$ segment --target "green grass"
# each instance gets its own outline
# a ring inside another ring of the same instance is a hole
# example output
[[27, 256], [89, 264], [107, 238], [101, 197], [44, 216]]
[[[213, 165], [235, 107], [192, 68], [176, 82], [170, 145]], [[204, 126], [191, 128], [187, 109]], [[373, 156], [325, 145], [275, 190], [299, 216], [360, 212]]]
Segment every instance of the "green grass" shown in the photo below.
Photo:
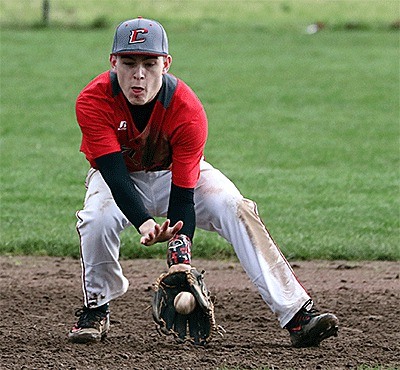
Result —
[[[291, 259], [400, 259], [399, 136], [399, 33], [389, 28], [398, 16], [398, 1], [279, 1], [251, 2], [245, 7], [241, 1], [221, 2], [205, 1], [173, 2], [151, 2], [148, 10], [139, 5], [135, 13], [162, 19], [170, 37], [170, 50], [174, 58], [172, 72], [185, 80], [197, 93], [205, 105], [210, 121], [209, 139], [206, 149], [206, 158], [234, 181], [245, 196], [256, 201], [264, 221], [285, 254]], [[16, 10], [21, 2], [0, 1], [1, 47], [1, 236], [0, 253], [66, 255], [78, 256], [78, 238], [75, 231], [75, 211], [81, 208], [85, 190], [83, 185], [87, 164], [79, 150], [80, 134], [74, 115], [74, 102], [77, 95], [89, 80], [108, 67], [108, 57], [113, 35], [113, 27], [93, 28], [95, 21], [103, 17], [110, 26], [125, 18], [128, 13], [116, 5], [111, 12], [107, 1], [96, 7], [89, 1], [51, 2], [53, 11], [51, 28], [33, 28], [40, 20], [40, 1], [27, 1], [23, 12]], [[194, 253], [196, 257], [232, 258], [232, 248], [218, 236], [198, 230], [196, 234]], [[139, 246], [137, 233], [132, 229], [123, 234], [122, 257], [147, 257], [164, 255], [164, 245], [145, 249]], [[307, 35], [304, 28], [316, 19], [325, 22], [328, 26], [317, 34]], [[350, 31], [344, 26], [350, 22], [364, 26]]]
[[[49, 0], [50, 6], [50, 24], [72, 27], [81, 26], [100, 26], [106, 24], [115, 24], [128, 17], [135, 17], [139, 15], [159, 19], [166, 23], [171, 20], [176, 25], [189, 26], [198, 20], [203, 24], [208, 22], [221, 23], [241, 22], [250, 25], [261, 25], [272, 29], [294, 27], [318, 21], [337, 27], [346, 24], [359, 25], [365, 28], [379, 26], [385, 27], [399, 18], [399, 0], [245, 0], [157, 0], [140, 2], [125, 0], [116, 0], [112, 1], [104, 0]], [[19, 28], [29, 25], [39, 25], [42, 20], [42, 8], [43, 0], [19, 0], [15, 2], [7, 0], [0, 0], [0, 24], [15, 28]]]

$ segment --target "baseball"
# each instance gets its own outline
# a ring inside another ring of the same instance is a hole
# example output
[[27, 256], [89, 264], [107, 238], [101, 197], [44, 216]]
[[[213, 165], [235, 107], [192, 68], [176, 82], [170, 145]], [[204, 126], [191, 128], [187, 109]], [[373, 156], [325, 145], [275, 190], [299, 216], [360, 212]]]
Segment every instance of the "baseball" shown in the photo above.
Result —
[[186, 315], [190, 314], [195, 309], [196, 303], [195, 297], [189, 292], [183, 291], [185, 292], [181, 292], [175, 297], [174, 301], [174, 305], [177, 312], [181, 314]]

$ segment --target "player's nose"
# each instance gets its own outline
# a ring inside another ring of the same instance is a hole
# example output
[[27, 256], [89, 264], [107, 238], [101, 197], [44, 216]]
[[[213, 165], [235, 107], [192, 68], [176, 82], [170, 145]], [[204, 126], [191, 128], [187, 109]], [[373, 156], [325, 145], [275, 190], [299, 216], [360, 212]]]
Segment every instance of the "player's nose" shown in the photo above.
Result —
[[134, 71], [133, 76], [136, 79], [143, 79], [145, 76], [145, 69], [144, 67], [139, 65]]

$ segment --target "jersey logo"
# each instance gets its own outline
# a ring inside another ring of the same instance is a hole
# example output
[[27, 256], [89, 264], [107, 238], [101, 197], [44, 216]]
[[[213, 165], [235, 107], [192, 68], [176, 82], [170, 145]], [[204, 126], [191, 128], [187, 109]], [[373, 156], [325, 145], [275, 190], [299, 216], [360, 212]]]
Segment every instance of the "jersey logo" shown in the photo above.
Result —
[[146, 41], [146, 38], [142, 37], [143, 38], [139, 38], [137, 37], [141, 34], [147, 34], [148, 32], [148, 30], [144, 28], [142, 29], [131, 30], [129, 42], [129, 44], [141, 43]]
[[119, 131], [126, 130], [127, 130], [127, 122], [125, 121], [121, 121], [117, 130]]

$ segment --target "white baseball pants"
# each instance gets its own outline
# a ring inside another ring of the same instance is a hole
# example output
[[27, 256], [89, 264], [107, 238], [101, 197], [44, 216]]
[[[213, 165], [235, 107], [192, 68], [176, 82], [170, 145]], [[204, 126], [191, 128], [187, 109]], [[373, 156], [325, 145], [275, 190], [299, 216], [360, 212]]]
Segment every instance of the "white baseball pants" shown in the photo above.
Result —
[[[281, 326], [285, 326], [310, 298], [308, 294], [297, 279], [292, 269], [271, 237], [259, 216], [254, 202], [243, 197], [233, 183], [219, 171], [206, 162], [202, 160], [200, 177], [194, 195], [197, 227], [210, 231], [215, 231], [232, 245], [244, 270], [258, 289], [264, 301], [277, 316]], [[77, 228], [80, 238], [81, 247], [82, 283], [85, 305], [94, 307], [99, 306], [122, 295], [127, 291], [129, 283], [124, 275], [119, 262], [120, 239], [119, 234], [126, 228], [131, 225], [117, 206], [108, 188], [99, 171], [90, 168], [86, 180], [87, 190], [83, 210], [77, 212]], [[155, 172], [137, 172], [130, 174], [142, 198], [145, 206], [153, 217], [165, 217], [167, 213], [171, 179], [171, 171], [159, 171]]]

